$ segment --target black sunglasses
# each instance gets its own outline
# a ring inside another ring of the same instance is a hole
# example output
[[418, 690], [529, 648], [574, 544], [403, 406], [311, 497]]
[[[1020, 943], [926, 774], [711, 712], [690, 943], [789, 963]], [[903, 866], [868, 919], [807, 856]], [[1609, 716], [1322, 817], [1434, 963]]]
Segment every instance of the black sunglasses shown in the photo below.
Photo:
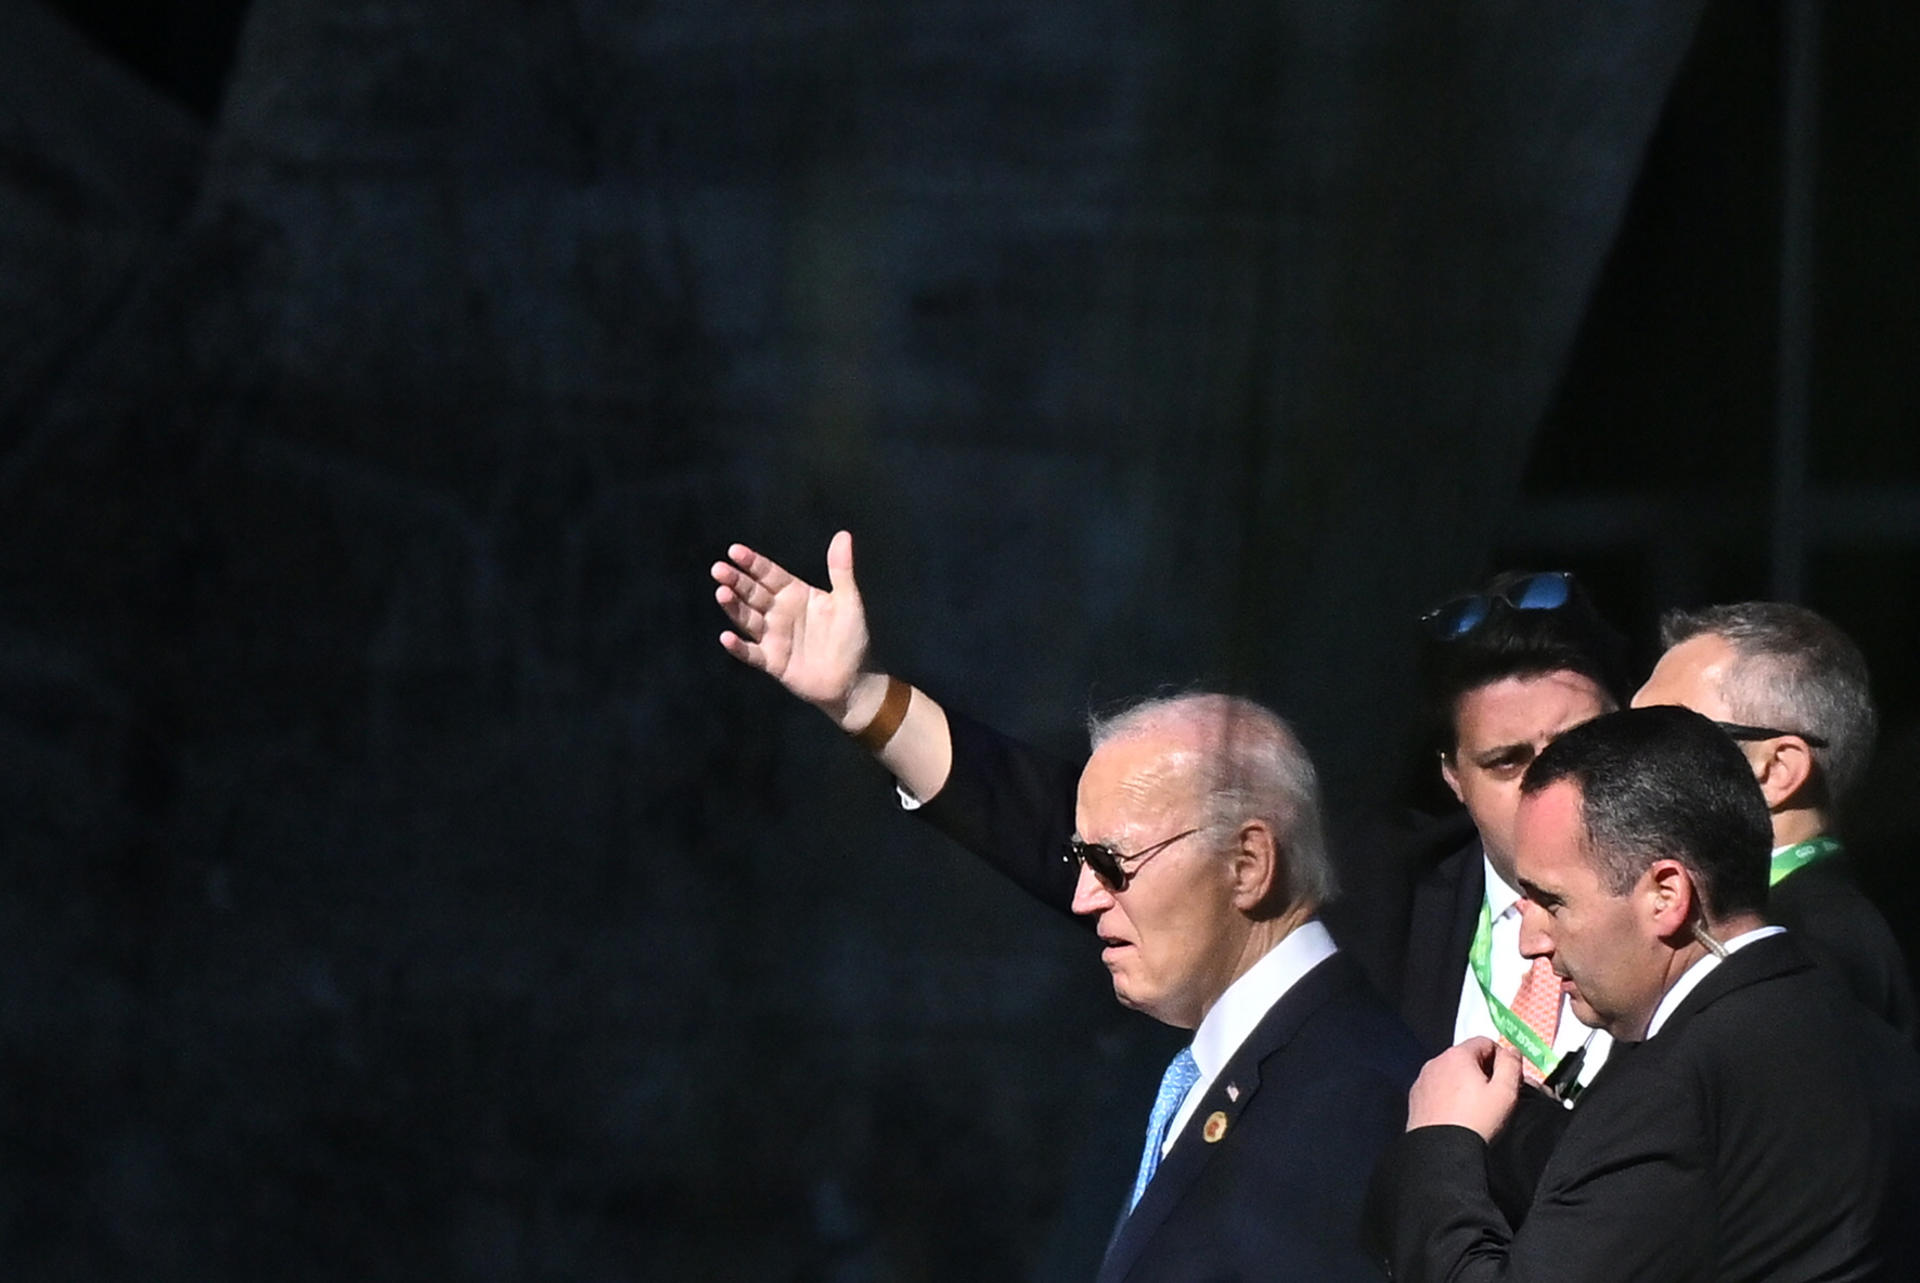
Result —
[[1719, 721], [1715, 721], [1715, 725], [1736, 741], [1757, 741], [1785, 737], [1797, 737], [1813, 748], [1826, 748], [1829, 742], [1823, 737], [1802, 732]]
[[[1086, 864], [1110, 892], [1117, 893], [1125, 890], [1131, 877], [1150, 859], [1176, 842], [1201, 830], [1197, 827], [1186, 830], [1136, 853], [1124, 854], [1105, 844], [1084, 842], [1076, 838], [1070, 839], [1062, 860]], [[1133, 861], [1132, 869], [1123, 867], [1122, 861]]]
[[1518, 611], [1548, 611], [1562, 608], [1572, 599], [1574, 580], [1570, 572], [1556, 571], [1526, 575], [1501, 589], [1471, 593], [1449, 599], [1421, 616], [1421, 624], [1440, 640], [1455, 640], [1468, 634], [1485, 622], [1497, 603]]

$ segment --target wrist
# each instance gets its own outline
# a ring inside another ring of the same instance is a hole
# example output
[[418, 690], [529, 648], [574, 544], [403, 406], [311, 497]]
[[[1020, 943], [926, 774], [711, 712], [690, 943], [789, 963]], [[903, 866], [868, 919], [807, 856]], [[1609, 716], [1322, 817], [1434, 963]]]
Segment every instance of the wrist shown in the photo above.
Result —
[[880, 757], [904, 722], [912, 702], [913, 686], [889, 675], [884, 697], [877, 712], [862, 730], [855, 733], [853, 739], [872, 755]]
[[841, 731], [849, 735], [857, 735], [873, 722], [886, 698], [891, 679], [887, 673], [862, 671], [853, 680], [841, 700], [822, 703], [819, 707]]

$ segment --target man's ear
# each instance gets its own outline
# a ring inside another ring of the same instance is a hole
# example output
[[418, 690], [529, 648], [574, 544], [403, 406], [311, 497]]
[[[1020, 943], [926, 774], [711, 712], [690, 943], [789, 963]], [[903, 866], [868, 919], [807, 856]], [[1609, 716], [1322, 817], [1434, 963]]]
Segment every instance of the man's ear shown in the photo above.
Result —
[[1681, 862], [1675, 859], [1663, 858], [1653, 862], [1642, 877], [1641, 882], [1649, 915], [1656, 935], [1663, 938], [1690, 934], [1697, 898], [1691, 874]]
[[1801, 738], [1789, 735], [1755, 745], [1755, 755], [1749, 759], [1753, 764], [1755, 775], [1770, 810], [1779, 810], [1807, 790], [1813, 776], [1814, 766], [1811, 749]]
[[1440, 754], [1441, 772], [1443, 779], [1457, 800], [1465, 803], [1458, 775], [1453, 756], [1451, 752], [1444, 751]]
[[1255, 819], [1244, 822], [1238, 831], [1233, 856], [1233, 905], [1248, 914], [1278, 907], [1277, 900], [1285, 881], [1282, 850], [1271, 827], [1264, 820]]

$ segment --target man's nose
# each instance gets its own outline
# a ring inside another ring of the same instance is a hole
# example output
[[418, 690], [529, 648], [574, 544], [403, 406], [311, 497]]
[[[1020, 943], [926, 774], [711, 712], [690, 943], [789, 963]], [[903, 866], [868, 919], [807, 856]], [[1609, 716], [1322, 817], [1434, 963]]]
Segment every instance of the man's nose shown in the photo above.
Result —
[[1521, 915], [1518, 942], [1519, 952], [1529, 959], [1552, 954], [1553, 944], [1549, 928], [1549, 916], [1546, 911], [1523, 897], [1518, 903]]
[[1101, 881], [1090, 867], [1082, 862], [1079, 869], [1071, 910], [1075, 914], [1086, 915], [1100, 913], [1113, 906], [1116, 902], [1112, 891]]

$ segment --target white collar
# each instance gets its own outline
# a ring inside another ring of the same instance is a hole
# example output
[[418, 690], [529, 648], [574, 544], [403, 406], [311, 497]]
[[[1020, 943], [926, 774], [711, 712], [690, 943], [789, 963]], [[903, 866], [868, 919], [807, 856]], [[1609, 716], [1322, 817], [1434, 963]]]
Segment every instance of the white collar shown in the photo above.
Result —
[[[1723, 959], [1709, 952], [1689, 966], [1661, 999], [1649, 1023], [1645, 1038], [1651, 1039], [1686, 997], [1722, 963]], [[1783, 933], [1784, 929], [1776, 924], [1755, 929], [1723, 942], [1723, 948], [1731, 954], [1752, 943], [1769, 936]]]
[[1491, 920], [1498, 921], [1515, 907], [1521, 898], [1521, 894], [1499, 875], [1489, 859], [1482, 853], [1485, 878], [1485, 898]]
[[1336, 952], [1336, 946], [1326, 928], [1316, 919], [1305, 922], [1282, 939], [1225, 990], [1196, 1029], [1191, 1049], [1205, 1081], [1214, 1078], [1273, 1006], [1309, 971]]

